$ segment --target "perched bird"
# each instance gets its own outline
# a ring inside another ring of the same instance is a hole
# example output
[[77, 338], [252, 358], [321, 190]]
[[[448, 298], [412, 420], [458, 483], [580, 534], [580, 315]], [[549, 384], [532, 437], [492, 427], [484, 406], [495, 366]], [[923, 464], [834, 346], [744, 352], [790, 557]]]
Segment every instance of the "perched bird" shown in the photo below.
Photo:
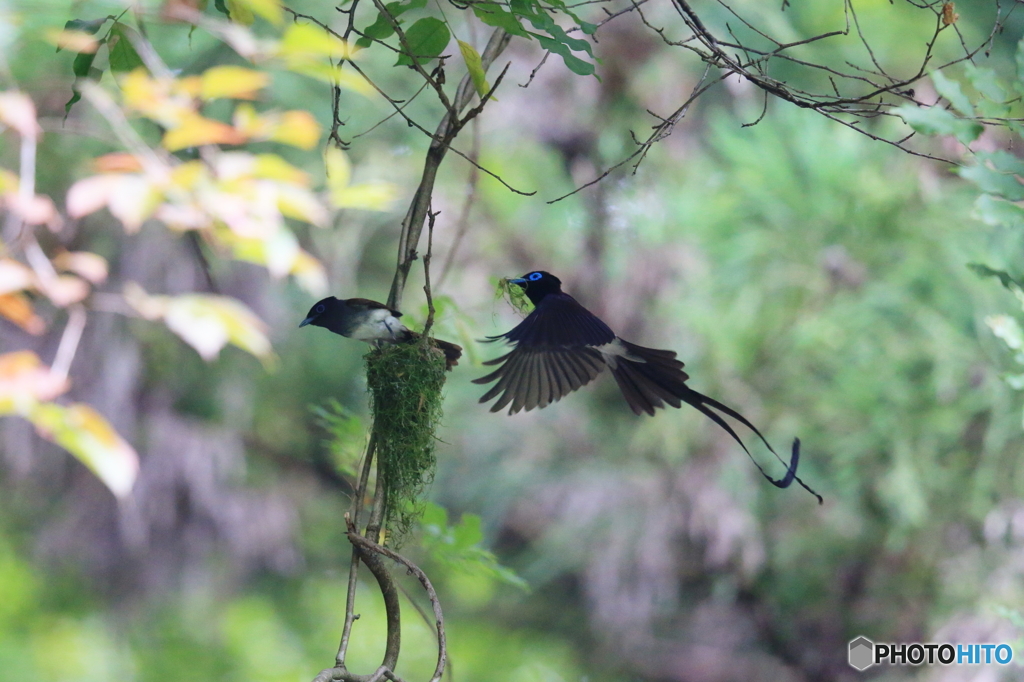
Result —
[[[490, 411], [496, 412], [509, 405], [509, 414], [544, 407], [587, 384], [609, 368], [626, 401], [635, 413], [654, 415], [656, 409], [668, 404], [678, 409], [684, 402], [700, 411], [731, 435], [750, 456], [749, 450], [719, 412], [733, 418], [750, 429], [775, 453], [758, 429], [737, 411], [686, 386], [688, 376], [674, 351], [646, 348], [621, 339], [602, 321], [561, 289], [561, 281], [547, 271], [535, 271], [509, 282], [522, 287], [535, 308], [520, 324], [505, 334], [488, 337], [488, 341], [503, 340], [514, 345], [514, 350], [484, 365], [500, 365], [496, 371], [473, 381], [479, 385], [498, 381], [479, 401], [484, 403], [498, 396]], [[796, 438], [786, 475], [780, 480], [771, 479], [762, 469], [761, 473], [778, 487], [788, 487], [794, 479], [818, 497], [795, 475], [799, 457], [799, 442]]]
[[[311, 307], [306, 318], [300, 323], [299, 328], [309, 325], [319, 326], [340, 335], [359, 340], [378, 346], [384, 343], [398, 343], [415, 341], [421, 338], [420, 334], [410, 330], [398, 319], [402, 314], [376, 301], [360, 298], [341, 300], [332, 296], [323, 299]], [[433, 344], [444, 353], [448, 370], [457, 365], [463, 348], [453, 343], [433, 338]]]

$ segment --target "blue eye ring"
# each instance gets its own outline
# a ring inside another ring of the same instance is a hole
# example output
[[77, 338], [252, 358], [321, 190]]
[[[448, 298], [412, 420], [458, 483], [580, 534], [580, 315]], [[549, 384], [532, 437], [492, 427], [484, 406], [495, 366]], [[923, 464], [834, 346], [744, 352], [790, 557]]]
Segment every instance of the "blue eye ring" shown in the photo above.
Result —
[[539, 280], [544, 276], [539, 272], [535, 272], [528, 275], [527, 279], [531, 281], [535, 281]]
[[325, 312], [325, 305], [321, 304], [316, 307], [316, 311], [317, 313], [321, 313]]

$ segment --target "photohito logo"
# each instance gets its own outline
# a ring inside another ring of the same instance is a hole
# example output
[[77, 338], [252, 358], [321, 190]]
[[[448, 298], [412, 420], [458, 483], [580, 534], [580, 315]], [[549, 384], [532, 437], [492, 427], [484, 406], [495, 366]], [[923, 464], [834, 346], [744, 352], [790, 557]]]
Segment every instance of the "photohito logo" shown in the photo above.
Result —
[[972, 644], [926, 643], [892, 644], [874, 643], [862, 635], [849, 642], [848, 650], [848, 661], [851, 666], [860, 672], [876, 664], [905, 665], [939, 664], [946, 665], [982, 665], [991, 664], [1008, 665], [1013, 659], [1013, 648], [1007, 644]]

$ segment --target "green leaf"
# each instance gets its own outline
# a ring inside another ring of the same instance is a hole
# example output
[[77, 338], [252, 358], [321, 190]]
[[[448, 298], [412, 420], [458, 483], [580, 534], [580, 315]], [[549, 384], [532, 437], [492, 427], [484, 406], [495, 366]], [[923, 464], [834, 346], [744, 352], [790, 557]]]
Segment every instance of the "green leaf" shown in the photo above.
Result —
[[937, 92], [943, 97], [962, 115], [966, 117], [974, 117], [974, 109], [970, 101], [963, 92], [958, 82], [947, 78], [939, 71], [934, 71], [930, 75]]
[[[543, 12], [526, 15], [522, 15], [528, 18], [535, 28], [545, 31], [555, 40], [566, 45], [570, 50], [585, 52], [592, 57], [593, 56], [592, 47], [588, 41], [581, 39], [573, 38], [567, 35], [564, 29], [555, 22], [551, 16]], [[519, 0], [513, 0], [513, 8], [520, 4]]]
[[516, 16], [500, 7], [497, 3], [473, 3], [471, 6], [474, 13], [484, 24], [502, 29], [510, 34], [529, 39], [530, 35], [523, 27]]
[[975, 216], [989, 226], [1016, 228], [1024, 227], [1024, 208], [1007, 201], [1000, 199], [989, 194], [981, 194], [975, 202]]
[[1013, 176], [995, 171], [981, 164], [959, 168], [957, 172], [960, 176], [973, 182], [984, 192], [999, 195], [1011, 201], [1017, 201], [1024, 200], [1024, 186]]
[[1010, 291], [1024, 291], [1024, 284], [1007, 273], [1006, 271], [994, 269], [987, 265], [979, 263], [968, 263], [967, 267], [980, 277], [985, 278], [993, 277], [998, 278], [1003, 286]]
[[137, 52], [129, 36], [134, 35], [134, 30], [120, 22], [115, 22], [111, 31], [109, 53], [109, 61], [111, 72], [129, 72], [143, 65], [143, 61]]
[[447, 510], [434, 503], [426, 502], [420, 522], [422, 545], [434, 561], [454, 571], [458, 571], [468, 575], [476, 575], [506, 583], [528, 591], [530, 586], [510, 569], [501, 565], [493, 554], [478, 545], [483, 539], [480, 516], [472, 514], [463, 514], [458, 524], [449, 527]]
[[993, 102], [1003, 104], [1008, 97], [1005, 89], [1000, 82], [995, 70], [987, 67], [978, 67], [969, 61], [964, 63], [965, 73], [974, 88], [984, 97]]
[[[393, 35], [394, 31], [390, 20], [382, 13], [378, 13], [375, 21], [361, 32], [365, 35], [356, 40], [356, 45], [363, 48], [370, 47], [375, 40], [383, 40]], [[408, 3], [396, 2], [387, 3], [385, 7], [390, 15], [397, 20], [400, 15], [412, 9], [418, 9], [426, 6], [427, 0], [412, 0]]]
[[65, 22], [64, 30], [73, 30], [85, 32], [91, 34], [95, 34], [107, 20], [115, 19], [114, 15], [109, 15], [100, 19], [90, 20], [75, 19]]
[[73, 61], [73, 74], [77, 77], [86, 77], [89, 75], [96, 53], [79, 53]]
[[454, 548], [462, 550], [466, 550], [480, 543], [483, 539], [482, 525], [480, 516], [475, 514], [463, 514], [458, 525], [453, 528]]
[[226, 16], [230, 18], [230, 12], [228, 8], [225, 3], [225, 0], [215, 0], [215, 9], [219, 11]]
[[[90, 20], [75, 19], [65, 22], [64, 30], [68, 30], [79, 31], [94, 35], [108, 19], [116, 19], [113, 15], [109, 15], [100, 19]], [[60, 52], [62, 48], [58, 46], [56, 51]]]
[[[77, 79], [84, 78], [91, 80], [98, 81], [102, 75], [102, 71], [93, 67], [92, 65], [95, 59], [96, 53], [79, 53], [73, 62], [73, 73], [76, 77], [76, 84], [72, 85], [73, 95], [65, 105], [65, 118], [67, 117], [73, 105], [81, 99], [81, 94], [77, 84]], [[107, 40], [102, 40], [99, 44], [104, 44]]]
[[1017, 80], [1016, 84], [1018, 92], [1024, 91], [1024, 37], [1018, 42], [1016, 54]]
[[1004, 150], [996, 150], [991, 152], [980, 151], [975, 154], [979, 159], [990, 162], [996, 170], [1005, 173], [1024, 176], [1024, 160], [1023, 160]]
[[462, 56], [465, 62], [475, 88], [478, 94], [481, 98], [485, 96], [490, 89], [482, 64], [481, 58], [479, 54], [472, 45], [460, 40], [458, 42]]
[[406, 40], [411, 54], [401, 54], [395, 65], [413, 65], [413, 56], [418, 63], [422, 64], [440, 55], [450, 42], [451, 34], [446, 24], [439, 19], [432, 17], [425, 17], [415, 22], [406, 32]]
[[978, 122], [959, 118], [950, 112], [937, 106], [925, 108], [911, 105], [904, 105], [896, 109], [895, 113], [917, 132], [932, 136], [936, 135], [955, 136], [963, 145], [968, 145], [979, 137], [983, 131], [983, 126]]
[[1016, 319], [1007, 315], [993, 315], [985, 318], [985, 323], [992, 330], [993, 334], [1002, 340], [1012, 350], [1021, 350], [1024, 346], [1024, 330], [1022, 330]]
[[595, 70], [595, 65], [573, 56], [568, 46], [563, 43], [557, 41], [538, 34], [533, 34], [538, 40], [543, 48], [560, 55], [568, 68], [576, 74], [585, 76], [594, 74]]

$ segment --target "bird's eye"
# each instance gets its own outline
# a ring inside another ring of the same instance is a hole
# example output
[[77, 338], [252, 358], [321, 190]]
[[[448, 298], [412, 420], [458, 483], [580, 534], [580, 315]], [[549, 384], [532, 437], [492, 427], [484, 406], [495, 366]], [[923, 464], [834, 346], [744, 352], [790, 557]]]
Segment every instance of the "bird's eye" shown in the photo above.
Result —
[[541, 279], [543, 275], [539, 272], [533, 272], [535, 273], [531, 273], [528, 277], [528, 280], [532, 281], [536, 281]]
[[321, 304], [316, 307], [316, 311], [317, 313], [321, 313], [325, 312], [325, 305]]

